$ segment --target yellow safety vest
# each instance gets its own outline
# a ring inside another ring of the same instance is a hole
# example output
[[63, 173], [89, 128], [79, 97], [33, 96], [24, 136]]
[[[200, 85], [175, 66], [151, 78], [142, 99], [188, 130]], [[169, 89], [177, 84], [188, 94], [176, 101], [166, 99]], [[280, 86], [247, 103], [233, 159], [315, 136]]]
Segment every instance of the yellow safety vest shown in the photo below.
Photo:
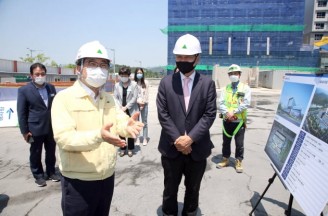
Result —
[[[232, 85], [230, 84], [229, 83], [226, 87], [225, 101], [225, 105], [230, 113], [232, 111], [239, 107], [239, 105], [242, 101], [244, 98], [239, 95], [238, 92], [244, 93], [245, 95], [245, 84], [241, 83], [239, 83], [237, 87], [237, 91], [233, 92]], [[228, 134], [223, 125], [223, 131], [226, 136], [231, 138], [232, 137], [236, 134], [244, 123], [246, 123], [247, 114], [247, 110], [245, 110], [241, 113], [236, 113], [235, 115], [240, 121], [238, 125], [234, 131], [232, 135]]]

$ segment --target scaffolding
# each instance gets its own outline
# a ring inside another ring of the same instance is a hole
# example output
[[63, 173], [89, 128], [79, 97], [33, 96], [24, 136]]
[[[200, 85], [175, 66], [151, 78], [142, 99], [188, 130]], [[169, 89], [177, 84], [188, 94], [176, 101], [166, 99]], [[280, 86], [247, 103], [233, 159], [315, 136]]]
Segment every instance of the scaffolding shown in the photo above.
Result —
[[245, 67], [251, 67], [256, 66], [263, 70], [272, 69], [294, 70], [312, 72], [316, 71], [319, 65], [320, 59], [319, 51], [308, 47], [304, 48], [303, 41], [305, 0], [292, 0], [288, 1], [278, 0], [269, 0], [267, 1], [259, 0], [168, 0], [168, 26], [161, 31], [168, 35], [168, 70], [171, 71], [175, 65], [175, 59], [172, 51], [176, 40], [182, 35], [188, 33], [192, 34], [199, 39], [202, 47], [201, 64], [198, 68], [202, 73], [211, 75], [213, 66], [216, 64], [223, 66], [228, 66], [231, 64], [238, 64]]

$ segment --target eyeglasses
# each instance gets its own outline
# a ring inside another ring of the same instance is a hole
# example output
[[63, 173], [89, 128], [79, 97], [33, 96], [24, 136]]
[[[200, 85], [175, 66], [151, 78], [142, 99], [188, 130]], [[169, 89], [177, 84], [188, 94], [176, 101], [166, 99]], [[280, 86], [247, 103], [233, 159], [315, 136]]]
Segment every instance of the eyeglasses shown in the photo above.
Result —
[[99, 68], [104, 69], [108, 70], [109, 68], [109, 64], [105, 63], [98, 63], [94, 61], [89, 61], [87, 62], [86, 62], [88, 67], [91, 68], [96, 69], [94, 68], [101, 67]]
[[46, 73], [44, 72], [40, 72], [42, 73], [34, 73], [33, 76], [37, 77], [42, 76], [42, 77], [46, 75]]
[[229, 72], [228, 74], [229, 76], [234, 75], [239, 75], [241, 73], [236, 71], [234, 72]]

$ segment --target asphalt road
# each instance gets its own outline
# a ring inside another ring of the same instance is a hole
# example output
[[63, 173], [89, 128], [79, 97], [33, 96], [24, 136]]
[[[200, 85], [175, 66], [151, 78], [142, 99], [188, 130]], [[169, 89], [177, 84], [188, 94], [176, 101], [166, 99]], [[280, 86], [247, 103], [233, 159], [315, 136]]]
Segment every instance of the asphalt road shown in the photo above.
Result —
[[[218, 169], [214, 166], [221, 160], [222, 134], [221, 119], [217, 118], [211, 129], [211, 134], [215, 147], [207, 161], [207, 168], [201, 185], [199, 210], [197, 215], [216, 216], [232, 216], [249, 215], [260, 196], [267, 186], [269, 178], [273, 177], [274, 171], [264, 150], [271, 128], [278, 103], [280, 91], [267, 89], [252, 89], [252, 106], [249, 110], [248, 128], [245, 137], [245, 146], [244, 173], [237, 174], [233, 166], [233, 158], [231, 158], [231, 166], [223, 169]], [[114, 216], [148, 216], [161, 215], [161, 208], [163, 185], [163, 171], [160, 161], [160, 154], [157, 149], [158, 142], [161, 128], [157, 118], [157, 113], [155, 101], [158, 87], [152, 86], [150, 92], [150, 103], [148, 119], [150, 140], [148, 146], [136, 146], [135, 153], [132, 158], [125, 156], [117, 159], [115, 189], [110, 214]], [[29, 155], [29, 145], [24, 142], [18, 128], [0, 128], [1, 143], [0, 148], [0, 214], [4, 216], [39, 216], [43, 215], [52, 216], [62, 215], [60, 206], [61, 198], [60, 183], [48, 181], [46, 187], [42, 188], [37, 187], [30, 172], [28, 159]], [[263, 215], [282, 216], [287, 208], [290, 195], [278, 178], [275, 178], [253, 215], [261, 216]], [[183, 205], [184, 185], [181, 181], [178, 200], [180, 213]], [[302, 210], [294, 199], [292, 215], [303, 216]], [[232, 150], [234, 155], [234, 144]]]

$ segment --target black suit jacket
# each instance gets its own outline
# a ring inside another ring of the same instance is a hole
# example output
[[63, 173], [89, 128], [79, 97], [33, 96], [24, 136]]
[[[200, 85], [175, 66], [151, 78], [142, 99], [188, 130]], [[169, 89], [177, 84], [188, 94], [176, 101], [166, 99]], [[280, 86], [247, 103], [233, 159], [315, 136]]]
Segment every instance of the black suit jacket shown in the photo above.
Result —
[[26, 85], [21, 87], [18, 89], [17, 108], [17, 112], [20, 130], [22, 134], [27, 134], [25, 133], [31, 132], [33, 136], [37, 136], [46, 135], [50, 133], [52, 134], [51, 117], [51, 108], [53, 99], [56, 93], [55, 87], [49, 83], [45, 83], [48, 96], [48, 106], [46, 106], [35, 85], [31, 82]]
[[196, 72], [187, 112], [185, 107], [181, 77], [180, 73], [175, 73], [165, 77], [160, 81], [156, 103], [157, 103], [158, 115], [159, 121], [162, 127], [161, 135], [158, 148], [162, 155], [166, 157], [173, 158], [177, 157], [180, 153], [176, 148], [174, 144], [175, 140], [186, 132], [193, 140], [191, 156], [193, 159], [197, 161], [205, 159], [211, 154], [211, 150], [214, 146], [210, 138], [210, 134], [209, 130], [215, 120], [217, 111], [216, 101], [217, 95], [214, 81], [204, 75], [197, 73]]

